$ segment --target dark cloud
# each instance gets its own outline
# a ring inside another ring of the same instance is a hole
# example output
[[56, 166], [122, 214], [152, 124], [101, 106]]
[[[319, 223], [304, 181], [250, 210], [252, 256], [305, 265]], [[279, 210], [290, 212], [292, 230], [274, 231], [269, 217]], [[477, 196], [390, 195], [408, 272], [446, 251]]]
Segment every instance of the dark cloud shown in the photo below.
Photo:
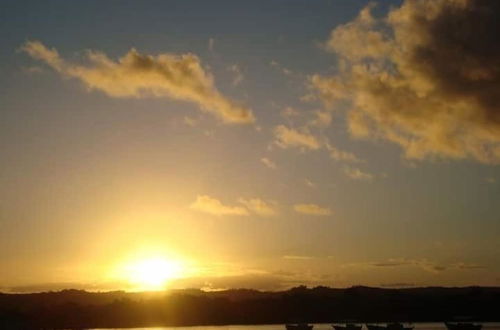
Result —
[[437, 273], [452, 269], [459, 270], [470, 270], [485, 269], [486, 267], [476, 264], [470, 264], [462, 262], [451, 264], [443, 264], [427, 260], [428, 259], [418, 259], [399, 258], [395, 259], [390, 259], [386, 261], [377, 262], [373, 262], [368, 265], [375, 267], [393, 267], [414, 266], [418, 267], [428, 272]]
[[207, 290], [216, 290], [236, 288], [249, 288], [266, 291], [272, 291], [285, 290], [300, 285], [317, 286], [326, 284], [333, 285], [333, 276], [322, 274], [318, 276], [306, 273], [291, 272], [279, 270], [274, 272], [263, 272], [234, 275], [186, 278], [177, 280], [171, 283], [171, 287], [182, 288], [201, 288]]
[[418, 286], [414, 283], [407, 283], [402, 282], [398, 283], [386, 283], [380, 284], [381, 287], [386, 288], [403, 288], [416, 287]]
[[405, 262], [381, 262], [379, 263], [373, 263], [372, 266], [379, 267], [395, 267], [407, 265], [411, 265], [413, 263]]
[[472, 264], [459, 263], [454, 265], [455, 268], [463, 270], [468, 270], [468, 269], [472, 270], [477, 269], [486, 269], [487, 267], [481, 265], [473, 264]]
[[[213, 290], [236, 289], [240, 288], [255, 289], [265, 291], [274, 291], [285, 290], [300, 285], [316, 286], [327, 283], [333, 284], [331, 275], [325, 277], [324, 273], [316, 277], [311, 274], [294, 272], [282, 271], [268, 272], [261, 271], [230, 275], [189, 277], [176, 279], [169, 282], [167, 288], [170, 289], [183, 289], [194, 288], [206, 290]], [[90, 283], [78, 282], [60, 282], [56, 283], [43, 283], [4, 287], [0, 287], [0, 292], [19, 293], [58, 291], [66, 289], [72, 289], [92, 291], [129, 290], [135, 289], [130, 283], [123, 282]]]
[[0, 287], [0, 292], [17, 293], [28, 293], [39, 292], [58, 291], [67, 289], [71, 289], [93, 291], [98, 291], [123, 290], [132, 289], [126, 283], [120, 282], [91, 283], [73, 282], [52, 282], [50, 283], [39, 283], [24, 285]]

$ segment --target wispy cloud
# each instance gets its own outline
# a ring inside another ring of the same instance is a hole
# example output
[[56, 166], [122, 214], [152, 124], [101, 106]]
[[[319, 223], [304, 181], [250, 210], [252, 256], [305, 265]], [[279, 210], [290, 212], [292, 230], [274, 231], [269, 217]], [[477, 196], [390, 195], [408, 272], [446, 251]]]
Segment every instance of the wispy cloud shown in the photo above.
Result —
[[258, 216], [266, 217], [270, 216], [274, 216], [278, 214], [277, 203], [273, 201], [266, 201], [257, 197], [251, 198], [239, 198], [237, 202], [244, 206], [234, 205], [226, 205], [216, 198], [206, 195], [198, 195], [195, 201], [190, 206], [190, 208], [198, 211], [220, 216], [226, 215], [247, 216], [252, 213]]
[[219, 216], [223, 215], [227, 215], [246, 216], [250, 214], [247, 209], [243, 207], [239, 206], [235, 206], [225, 205], [217, 199], [206, 195], [198, 195], [196, 201], [191, 204], [190, 207], [195, 210]]
[[316, 186], [316, 184], [308, 179], [304, 179], [304, 184], [309, 187], [311, 188], [315, 188]]
[[272, 216], [277, 215], [276, 204], [275, 202], [267, 202], [261, 199], [257, 198], [252, 198], [248, 199], [240, 198], [238, 201], [242, 204], [249, 210], [260, 216]]
[[189, 126], [194, 127], [198, 124], [198, 120], [194, 118], [187, 116], [185, 116], [184, 119], [184, 123]]
[[310, 260], [315, 258], [311, 256], [297, 255], [287, 255], [283, 256], [284, 259], [295, 260]]
[[315, 150], [320, 149], [321, 145], [317, 138], [306, 130], [304, 129], [300, 131], [292, 128], [289, 128], [283, 125], [279, 125], [274, 128], [275, 143], [282, 148], [297, 147], [305, 149]]
[[269, 159], [265, 157], [264, 157], [259, 160], [265, 165], [265, 166], [271, 169], [276, 169], [277, 167], [276, 163]]
[[300, 112], [296, 109], [292, 107], [285, 107], [280, 113], [281, 116], [288, 119], [289, 118], [296, 117], [300, 115]]
[[221, 94], [215, 86], [213, 76], [202, 65], [200, 60], [196, 55], [189, 53], [180, 55], [167, 53], [156, 55], [141, 54], [133, 48], [116, 62], [103, 53], [89, 50], [86, 54], [88, 65], [82, 65], [68, 62], [61, 57], [55, 48], [50, 49], [38, 41], [29, 41], [23, 45], [22, 49], [32, 57], [45, 62], [60, 74], [78, 79], [84, 83], [90, 90], [100, 90], [109, 96], [121, 98], [126, 97], [142, 98], [147, 97], [168, 98], [196, 103], [201, 110], [210, 113], [226, 123], [235, 123], [246, 124], [256, 121], [251, 110], [232, 101]]
[[209, 52], [214, 52], [215, 43], [215, 39], [213, 38], [209, 38], [208, 41], [208, 48]]
[[482, 265], [477, 264], [473, 264], [460, 262], [461, 263], [456, 263], [451, 265], [450, 267], [462, 270], [471, 270], [482, 269], [486, 269], [486, 267]]
[[492, 177], [488, 177], [484, 180], [488, 183], [493, 184], [497, 182], [496, 178]]
[[346, 166], [344, 169], [344, 174], [350, 178], [354, 180], [369, 181], [373, 180], [374, 177], [373, 174], [366, 172], [363, 171], [358, 168]]
[[38, 74], [43, 72], [43, 69], [41, 67], [37, 66], [26, 66], [28, 67], [23, 67], [21, 68], [22, 72], [29, 74]]
[[281, 64], [274, 60], [273, 59], [270, 63], [271, 67], [273, 67], [277, 69], [282, 73], [287, 76], [289, 76], [293, 75], [293, 72], [289, 69], [281, 65]]
[[332, 122], [332, 116], [331, 112], [325, 111], [315, 111], [314, 114], [315, 117], [307, 124], [310, 126], [314, 126], [318, 127], [323, 128], [330, 126]]
[[332, 211], [328, 208], [326, 207], [322, 207], [316, 204], [295, 204], [293, 207], [294, 210], [299, 213], [318, 216], [324, 216], [331, 215]]
[[232, 85], [235, 86], [239, 85], [242, 81], [243, 81], [244, 77], [243, 73], [241, 69], [237, 64], [234, 64], [230, 66], [229, 65], [228, 69], [233, 75]]
[[363, 161], [360, 159], [354, 154], [350, 152], [339, 149], [329, 143], [326, 143], [326, 147], [329, 152], [331, 158], [337, 161], [339, 161], [351, 163], [359, 163]]
[[381, 283], [380, 286], [384, 288], [409, 288], [418, 286], [414, 283], [400, 282], [395, 282], [393, 283]]
[[462, 262], [456, 263], [446, 264], [434, 262], [424, 258], [425, 259], [398, 258], [390, 259], [385, 261], [373, 262], [366, 264], [374, 267], [402, 267], [411, 266], [418, 267], [428, 272], [435, 273], [439, 273], [444, 271], [453, 269], [458, 270], [470, 270], [485, 269], [485, 267], [481, 265], [475, 264], [471, 264]]

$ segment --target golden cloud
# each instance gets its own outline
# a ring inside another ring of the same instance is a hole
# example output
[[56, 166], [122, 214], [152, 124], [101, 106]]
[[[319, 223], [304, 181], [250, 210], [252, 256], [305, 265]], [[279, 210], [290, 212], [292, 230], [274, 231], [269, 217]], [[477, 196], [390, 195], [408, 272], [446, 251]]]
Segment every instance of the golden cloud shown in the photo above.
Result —
[[266, 202], [258, 198], [252, 198], [248, 199], [240, 198], [238, 201], [251, 211], [260, 216], [273, 216], [277, 214], [276, 208], [275, 207], [275, 203], [271, 202]]
[[324, 111], [316, 111], [314, 112], [315, 118], [309, 122], [310, 127], [311, 126], [322, 127], [329, 127], [332, 121], [332, 115], [330, 112]]
[[224, 215], [229, 215], [248, 216], [251, 212], [259, 216], [273, 216], [277, 214], [276, 203], [271, 201], [265, 201], [259, 198], [239, 198], [238, 202], [244, 206], [237, 206], [225, 205], [217, 199], [206, 195], [199, 195], [195, 201], [190, 206], [191, 209], [219, 216]]
[[91, 90], [100, 90], [109, 96], [118, 98], [129, 97], [140, 98], [147, 97], [168, 98], [196, 103], [201, 110], [210, 113], [226, 123], [237, 123], [241, 124], [252, 123], [255, 119], [251, 110], [239, 105], [225, 97], [218, 91], [214, 84], [214, 79], [210, 72], [203, 68], [200, 59], [195, 55], [190, 53], [179, 55], [166, 53], [157, 55], [146, 55], [132, 49], [122, 57], [115, 62], [104, 53], [93, 51], [87, 51], [88, 66], [68, 62], [61, 57], [56, 49], [50, 49], [38, 41], [29, 41], [23, 45], [22, 49], [32, 57], [45, 62], [56, 71], [63, 75], [79, 79]]
[[330, 154], [331, 158], [337, 161], [341, 161], [353, 163], [358, 163], [363, 161], [360, 159], [354, 154], [350, 152], [342, 150], [334, 146], [329, 143], [326, 143], [326, 147]]
[[265, 157], [264, 157], [259, 160], [265, 165], [265, 166], [271, 169], [276, 169], [277, 167], [276, 163], [269, 159]]
[[379, 19], [371, 14], [372, 5], [364, 8], [356, 19], [333, 30], [325, 45], [326, 49], [335, 53], [339, 59], [339, 74], [334, 76], [313, 75], [309, 81], [324, 102], [335, 105], [339, 101], [348, 101], [351, 105], [347, 115], [349, 129], [352, 136], [384, 139], [400, 145], [406, 158], [415, 159], [438, 158], [464, 159], [469, 158], [480, 162], [496, 164], [500, 163], [500, 66], [500, 35], [498, 29], [500, 2], [475, 0], [407, 0], [399, 7], [391, 10], [386, 17]]
[[203, 212], [218, 216], [223, 215], [227, 215], [248, 216], [249, 214], [248, 210], [243, 207], [237, 206], [231, 206], [225, 205], [217, 199], [211, 197], [207, 195], [198, 195], [196, 201], [191, 204], [190, 208]]
[[373, 179], [373, 175], [371, 173], [365, 172], [357, 168], [346, 166], [344, 169], [344, 173], [350, 178], [355, 180], [370, 181]]
[[316, 204], [295, 204], [293, 207], [296, 212], [304, 214], [319, 216], [324, 216], [331, 215], [332, 213], [330, 209], [325, 207], [322, 207]]
[[289, 128], [283, 125], [279, 125], [274, 128], [275, 143], [282, 148], [295, 147], [317, 150], [321, 147], [320, 143], [317, 138], [306, 130], [301, 130], [301, 131], [291, 128]]

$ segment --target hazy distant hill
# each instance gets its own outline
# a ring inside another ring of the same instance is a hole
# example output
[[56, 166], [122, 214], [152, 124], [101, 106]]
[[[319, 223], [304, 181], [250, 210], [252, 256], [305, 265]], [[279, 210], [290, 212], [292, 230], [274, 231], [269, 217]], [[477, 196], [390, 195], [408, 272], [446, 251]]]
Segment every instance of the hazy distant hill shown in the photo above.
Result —
[[467, 317], [472, 320], [489, 321], [500, 321], [500, 288], [484, 287], [450, 288], [431, 287], [427, 288], [387, 289], [364, 287], [359, 286], [345, 289], [321, 287], [312, 288], [300, 287], [280, 292], [262, 292], [254, 290], [242, 289], [213, 292], [206, 292], [194, 289], [149, 293], [140, 293], [112, 292], [94, 293], [78, 290], [65, 290], [58, 292], [23, 294], [0, 294], [0, 329], [43, 327], [50, 328], [135, 327], [169, 325], [263, 324], [293, 322], [331, 322], [346, 319], [355, 319], [361, 321], [439, 321], [450, 320], [456, 317]]

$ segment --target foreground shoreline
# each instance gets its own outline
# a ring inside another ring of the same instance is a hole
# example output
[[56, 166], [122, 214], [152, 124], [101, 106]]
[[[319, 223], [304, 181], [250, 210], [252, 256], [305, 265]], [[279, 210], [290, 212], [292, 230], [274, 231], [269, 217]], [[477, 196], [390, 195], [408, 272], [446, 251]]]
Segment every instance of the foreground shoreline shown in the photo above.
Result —
[[365, 287], [361, 286], [343, 289], [322, 287], [310, 288], [300, 286], [289, 290], [277, 292], [265, 292], [243, 289], [209, 292], [198, 290], [179, 290], [163, 292], [89, 292], [77, 290], [66, 290], [55, 292], [16, 294], [0, 294], [0, 329], [30, 328], [74, 329], [93, 328], [130, 328], [160, 326], [280, 325], [299, 322], [326, 324], [351, 320], [361, 323], [408, 322], [416, 323], [453, 321], [465, 317], [471, 322], [499, 322], [500, 288], [487, 287], [386, 289]]

